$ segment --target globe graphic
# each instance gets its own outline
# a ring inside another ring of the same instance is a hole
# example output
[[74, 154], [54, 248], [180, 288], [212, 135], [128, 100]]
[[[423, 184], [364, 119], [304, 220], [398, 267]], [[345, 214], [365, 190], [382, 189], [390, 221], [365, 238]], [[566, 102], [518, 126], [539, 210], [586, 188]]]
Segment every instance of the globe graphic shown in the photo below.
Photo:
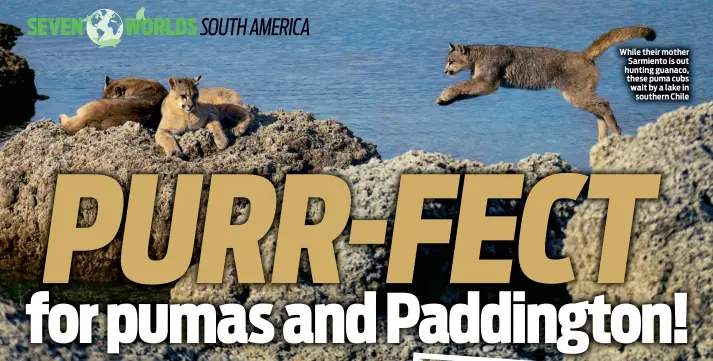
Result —
[[86, 18], [86, 30], [87, 34], [92, 41], [101, 47], [105, 47], [110, 46], [115, 47], [120, 41], [124, 26], [122, 18], [114, 11], [110, 9], [98, 9]]

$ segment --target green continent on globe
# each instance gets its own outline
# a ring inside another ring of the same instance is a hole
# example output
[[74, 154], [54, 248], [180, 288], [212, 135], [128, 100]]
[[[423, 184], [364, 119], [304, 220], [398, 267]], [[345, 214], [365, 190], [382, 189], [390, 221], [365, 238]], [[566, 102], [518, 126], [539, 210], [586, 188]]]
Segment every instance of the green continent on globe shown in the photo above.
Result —
[[120, 42], [120, 38], [123, 32], [123, 21], [117, 13], [109, 9], [101, 9], [96, 11], [87, 17], [87, 22], [86, 26], [87, 34], [92, 41], [101, 47], [115, 47]]
[[108, 40], [99, 41], [98, 44], [99, 46], [100, 44], [100, 48], [112, 46], [110, 47], [116, 47], [116, 46], [120, 41], [120, 39], [112, 39]]

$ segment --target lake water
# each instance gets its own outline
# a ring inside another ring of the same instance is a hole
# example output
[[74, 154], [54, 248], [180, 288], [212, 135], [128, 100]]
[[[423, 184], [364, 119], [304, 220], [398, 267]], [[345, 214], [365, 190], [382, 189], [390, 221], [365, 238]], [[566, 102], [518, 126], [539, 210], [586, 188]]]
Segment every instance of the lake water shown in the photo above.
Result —
[[21, 26], [26, 33], [28, 17], [85, 17], [100, 6], [112, 9], [125, 18], [132, 17], [142, 5], [147, 17], [191, 18], [218, 17], [309, 17], [311, 35], [299, 37], [198, 36], [192, 37], [128, 37], [125, 33], [118, 47], [100, 49], [85, 36], [22, 37], [13, 51], [26, 57], [36, 72], [37, 89], [51, 98], [37, 104], [35, 119], [73, 112], [81, 105], [100, 96], [103, 77], [143, 76], [161, 80], [165, 85], [170, 75], [191, 76], [203, 74], [203, 86], [221, 85], [238, 90], [246, 101], [264, 110], [297, 108], [314, 112], [319, 119], [334, 118], [348, 125], [356, 135], [376, 143], [382, 156], [388, 158], [413, 149], [435, 151], [484, 162], [515, 161], [533, 153], [557, 152], [576, 166], [587, 168], [589, 148], [597, 141], [596, 121], [593, 116], [566, 103], [557, 91], [530, 91], [502, 89], [494, 94], [441, 107], [433, 103], [444, 87], [469, 77], [466, 71], [451, 79], [442, 73], [448, 42], [547, 46], [579, 51], [604, 32], [616, 27], [643, 24], [655, 27], [658, 37], [653, 44], [637, 39], [624, 45], [691, 48], [692, 57], [692, 102], [635, 102], [623, 78], [624, 60], [613, 47], [596, 61], [601, 71], [598, 94], [609, 101], [624, 133], [635, 133], [637, 128], [669, 110], [710, 100], [713, 86], [713, 43], [713, 26], [710, 22], [711, 4], [707, 1], [665, 2], [600, 0], [595, 2], [471, 1], [432, 1], [428, 3], [378, 0], [342, 1], [223, 1], [174, 3], [168, 1], [104, 2], [100, 5], [95, 1], [32, 2], [3, 0], [0, 21]]

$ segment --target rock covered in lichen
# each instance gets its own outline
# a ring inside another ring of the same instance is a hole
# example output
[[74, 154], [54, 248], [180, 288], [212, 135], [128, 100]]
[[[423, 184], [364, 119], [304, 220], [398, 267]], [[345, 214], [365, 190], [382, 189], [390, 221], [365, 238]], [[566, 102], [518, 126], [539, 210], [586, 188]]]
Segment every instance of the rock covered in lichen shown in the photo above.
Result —
[[589, 200], [577, 207], [566, 231], [565, 252], [573, 261], [577, 281], [569, 284], [569, 290], [574, 300], [589, 300], [602, 293], [613, 303], [672, 303], [674, 292], [688, 292], [688, 345], [601, 345], [593, 344], [587, 353], [570, 359], [627, 361], [642, 360], [713, 360], [713, 204], [713, 103], [706, 103], [695, 107], [685, 107], [663, 115], [656, 121], [640, 128], [637, 135], [611, 138], [592, 148], [590, 155], [593, 172], [622, 173], [657, 173], [662, 175], [659, 200], [639, 200], [633, 222], [626, 280], [621, 284], [602, 285], [596, 283], [606, 211], [606, 202], [597, 200]]
[[[341, 177], [349, 184], [352, 194], [352, 219], [385, 219], [389, 221], [385, 246], [349, 245], [349, 227], [333, 242], [340, 280], [338, 284], [313, 284], [307, 259], [303, 257], [297, 282], [293, 284], [270, 284], [272, 264], [278, 242], [276, 227], [259, 243], [267, 284], [239, 284], [233, 259], [229, 257], [225, 268], [224, 283], [219, 285], [197, 284], [196, 279], [200, 265], [194, 265], [171, 291], [173, 303], [206, 303], [221, 304], [227, 301], [241, 304], [247, 307], [260, 303], [273, 304], [275, 308], [269, 319], [279, 329], [288, 317], [284, 309], [287, 304], [296, 303], [311, 305], [333, 303], [345, 306], [364, 301], [364, 291], [389, 291], [395, 289], [385, 284], [389, 253], [390, 237], [396, 206], [400, 175], [407, 173], [455, 174], [470, 173], [524, 173], [527, 192], [537, 180], [552, 174], [574, 170], [556, 154], [533, 155], [516, 164], [500, 163], [492, 165], [466, 160], [457, 160], [443, 154], [420, 152], [409, 152], [388, 160], [373, 159], [367, 163], [342, 169], [330, 168], [326, 172]], [[552, 346], [498, 345], [455, 345], [445, 346], [427, 345], [417, 339], [417, 328], [406, 331], [403, 342], [397, 345], [385, 345], [383, 338], [386, 333], [384, 322], [379, 322], [377, 334], [382, 342], [374, 345], [287, 345], [279, 336], [273, 345], [226, 347], [217, 348], [212, 354], [235, 356], [239, 359], [285, 359], [296, 360], [339, 359], [378, 360], [411, 359], [413, 352], [509, 358], [523, 357], [550, 360], [558, 358], [558, 354]], [[464, 300], [463, 296], [468, 289], [485, 291], [487, 297], [497, 294], [486, 287], [454, 287], [447, 285], [452, 248], [421, 246], [413, 287], [404, 286], [398, 290], [414, 292], [424, 302], [440, 302], [446, 304]], [[563, 201], [552, 211], [548, 241], [553, 253], [561, 249], [563, 229], [576, 201]], [[458, 214], [458, 202], [432, 200], [424, 204], [424, 217], [456, 218]], [[490, 215], [515, 215], [522, 211], [522, 202], [509, 200], [494, 200], [488, 210]], [[545, 286], [538, 285], [538, 289], [551, 302], [562, 302], [567, 292], [562, 284], [543, 291]], [[320, 217], [321, 207], [311, 211], [312, 217]], [[527, 283], [515, 281], [513, 287], [526, 287]], [[495, 254], [495, 248], [486, 247], [485, 254]], [[381, 303], [377, 308], [383, 310]]]
[[[32, 124], [0, 148], [0, 270], [21, 271], [37, 275], [41, 273], [48, 236], [51, 210], [57, 173], [91, 173], [111, 176], [119, 182], [127, 195], [132, 174], [159, 174], [159, 180], [150, 243], [149, 256], [160, 258], [166, 253], [177, 174], [206, 174], [196, 239], [201, 240], [211, 173], [244, 173], [261, 175], [269, 179], [279, 188], [287, 173], [302, 173], [317, 172], [326, 167], [342, 168], [367, 161], [378, 156], [374, 145], [354, 136], [345, 126], [333, 120], [318, 121], [310, 113], [278, 111], [258, 114], [258, 126], [250, 133], [237, 139], [225, 151], [218, 151], [206, 129], [187, 134], [179, 140], [191, 161], [165, 156], [150, 131], [133, 122], [103, 131], [85, 128], [73, 136], [66, 135], [57, 124], [44, 120]], [[110, 245], [100, 250], [75, 255], [72, 276], [79, 279], [105, 281], [123, 279], [118, 261], [121, 247], [120, 234]], [[92, 225], [96, 215], [95, 202], [82, 201], [78, 223], [82, 226]]]
[[17, 38], [23, 35], [21, 29], [13, 25], [0, 23], [0, 49], [11, 50], [15, 46]]
[[0, 24], [0, 106], [4, 110], [2, 120], [2, 124], [20, 124], [30, 119], [34, 114], [34, 104], [37, 99], [45, 99], [46, 97], [38, 95], [35, 83], [35, 72], [30, 67], [24, 57], [17, 55], [10, 50], [14, 46], [18, 36], [22, 35], [21, 30], [13, 25], [4, 24]]

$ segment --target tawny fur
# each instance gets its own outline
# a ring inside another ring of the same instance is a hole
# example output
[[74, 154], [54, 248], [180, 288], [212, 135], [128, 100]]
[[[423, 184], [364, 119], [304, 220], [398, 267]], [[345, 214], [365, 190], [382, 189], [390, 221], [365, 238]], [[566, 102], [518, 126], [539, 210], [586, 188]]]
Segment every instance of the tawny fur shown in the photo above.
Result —
[[632, 26], [612, 30], [604, 34], [597, 39], [584, 50], [584, 56], [590, 59], [594, 59], [602, 54], [610, 47], [617, 43], [629, 40], [635, 38], [644, 38], [649, 41], [655, 40], [656, 35], [655, 31], [651, 28], [643, 26]]
[[103, 99], [122, 98], [141, 98], [156, 103], [160, 104], [168, 93], [166, 89], [161, 83], [156, 80], [136, 77], [129, 77], [118, 79], [112, 79], [106, 75], [104, 82]]
[[[114, 80], [107, 76], [104, 82], [103, 99], [93, 101], [78, 109], [76, 115], [71, 117], [65, 114], [59, 115], [60, 123], [63, 129], [69, 134], [73, 134], [85, 127], [91, 127], [101, 130], [121, 125], [129, 121], [138, 122], [149, 129], [156, 130], [161, 119], [161, 104], [168, 93], [165, 87], [155, 80], [136, 77], [128, 77]], [[233, 131], [237, 135], [243, 134], [254, 121], [254, 116], [248, 111], [242, 107], [242, 98], [237, 92], [221, 87], [210, 87], [201, 90], [199, 101], [215, 105], [220, 110], [219, 118], [223, 123], [235, 125]]]
[[552, 88], [558, 88], [569, 103], [595, 115], [598, 121], [598, 139], [607, 138], [607, 128], [618, 135], [621, 131], [607, 101], [597, 96], [595, 92], [599, 77], [599, 71], [593, 60], [616, 43], [635, 38], [642, 37], [650, 41], [655, 39], [654, 29], [642, 26], [633, 26], [611, 30], [599, 37], [583, 52], [573, 52], [544, 47], [509, 46], [495, 45], [450, 45], [450, 50], [446, 61], [445, 74], [453, 75], [464, 70], [471, 70], [471, 79], [459, 83], [444, 89], [436, 102], [441, 105], [447, 105], [458, 100], [486, 95], [494, 92], [500, 87], [538, 90]]
[[[242, 97], [235, 91], [222, 87], [209, 87], [200, 89], [198, 102], [206, 104], [213, 104], [218, 111], [217, 115], [220, 121], [225, 125], [232, 127], [233, 135], [238, 136], [244, 134], [247, 130], [254, 120], [254, 115], [242, 106]], [[104, 98], [119, 97], [141, 96], [145, 97], [150, 95], [156, 81], [139, 78], [125, 78], [111, 81], [111, 87], [120, 89], [117, 91], [109, 91], [105, 88]], [[167, 93], [163, 87], [159, 84], [163, 90], [163, 94], [158, 101], [156, 109], [157, 117], [156, 124], [151, 129], [156, 129], [161, 118], [160, 105]]]
[[67, 134], [73, 134], [85, 127], [92, 127], [100, 130], [104, 130], [114, 126], [118, 126], [130, 121], [138, 122], [148, 128], [155, 130], [160, 120], [160, 105], [168, 92], [158, 81], [138, 78], [126, 78], [118, 80], [112, 80], [106, 76], [104, 86], [103, 99], [93, 101], [78, 109], [76, 115], [71, 117], [65, 114], [59, 114], [60, 125]]
[[90, 127], [100, 130], [105, 130], [111, 127], [118, 126], [130, 121], [139, 123], [149, 128], [155, 123], [155, 118], [154, 113], [158, 105], [139, 99], [100, 99], [91, 102], [78, 109], [76, 115], [70, 116], [63, 114], [59, 115], [60, 124], [63, 130], [68, 134], [73, 135], [78, 131], [86, 127]]
[[[217, 115], [223, 124], [234, 125], [233, 133], [237, 136], [243, 134], [254, 120], [254, 116], [242, 106], [242, 98], [238, 92], [222, 87], [207, 87], [200, 90], [198, 101], [202, 103], [211, 104], [215, 105], [221, 112]], [[155, 122], [151, 129], [156, 129], [161, 118], [160, 109], [160, 104], [168, 93], [162, 85], [156, 81], [142, 78], [133, 77], [129, 77], [116, 80], [111, 80], [106, 76], [105, 83], [104, 98], [135, 97], [147, 98], [152, 97], [157, 97], [151, 99], [157, 104], [156, 111], [157, 116]]]
[[211, 104], [217, 112], [218, 119], [226, 126], [231, 126], [233, 135], [237, 137], [245, 133], [254, 121], [254, 116], [250, 111], [243, 107], [242, 97], [235, 91], [222, 87], [210, 87], [206, 88], [201, 88], [199, 94], [198, 102], [204, 104]]
[[242, 97], [236, 92], [232, 90], [222, 87], [210, 87], [206, 88], [201, 88], [199, 98], [199, 102], [211, 104], [229, 104], [242, 105], [243, 103]]
[[167, 156], [176, 156], [185, 159], [186, 157], [179, 147], [175, 137], [190, 131], [194, 131], [206, 127], [212, 133], [216, 146], [222, 150], [228, 146], [229, 140], [222, 127], [220, 120], [222, 111], [212, 104], [200, 102], [198, 86], [201, 76], [194, 78], [179, 78], [173, 77], [169, 78], [169, 93], [162, 103], [161, 110], [162, 118], [155, 137], [157, 142], [164, 150]]

